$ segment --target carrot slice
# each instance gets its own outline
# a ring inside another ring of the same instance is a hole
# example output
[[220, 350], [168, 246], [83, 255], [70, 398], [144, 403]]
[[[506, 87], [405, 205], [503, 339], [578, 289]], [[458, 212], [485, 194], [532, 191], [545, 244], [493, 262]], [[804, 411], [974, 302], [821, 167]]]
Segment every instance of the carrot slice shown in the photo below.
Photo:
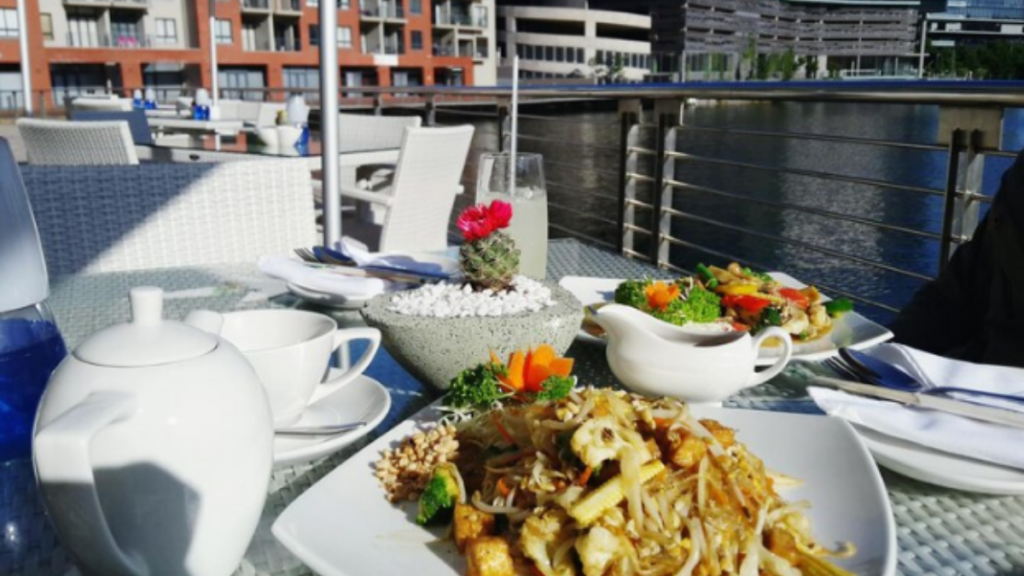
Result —
[[555, 358], [548, 365], [552, 374], [564, 377], [568, 377], [571, 373], [574, 365], [574, 360], [570, 358]]
[[508, 442], [513, 445], [517, 445], [513, 437], [504, 426], [501, 422], [497, 411], [495, 411], [491, 413], [492, 415], [492, 421], [501, 436]]
[[505, 481], [505, 477], [500, 477], [497, 483], [496, 487], [499, 492], [503, 497], [507, 497], [511, 491], [511, 488], [506, 485]]
[[587, 466], [586, 468], [577, 479], [576, 484], [580, 486], [586, 486], [593, 472], [593, 468], [591, 466]]
[[557, 358], [557, 354], [553, 347], [547, 344], [541, 344], [533, 350], [532, 357], [532, 362], [536, 364], [549, 365], [551, 361]]
[[527, 372], [524, 384], [524, 389], [529, 392], [539, 392], [543, 390], [543, 382], [552, 375], [550, 368], [546, 365], [534, 363]]
[[524, 386], [525, 366], [526, 359], [525, 354], [520, 350], [516, 350], [511, 356], [507, 369], [507, 382], [513, 389], [518, 391], [522, 390]]

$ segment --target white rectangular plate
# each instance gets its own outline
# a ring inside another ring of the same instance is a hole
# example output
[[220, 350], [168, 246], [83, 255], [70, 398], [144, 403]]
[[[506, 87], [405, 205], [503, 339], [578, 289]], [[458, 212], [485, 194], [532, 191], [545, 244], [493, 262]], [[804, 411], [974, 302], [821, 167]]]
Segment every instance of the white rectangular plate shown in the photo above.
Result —
[[[278, 518], [271, 529], [278, 540], [307, 565], [322, 576], [360, 576], [370, 574], [415, 574], [419, 576], [458, 576], [465, 572], [464, 562], [450, 542], [443, 540], [445, 528], [424, 529], [413, 522], [416, 506], [412, 502], [399, 507], [388, 502], [374, 474], [373, 466], [383, 449], [395, 446], [419, 426], [436, 419], [436, 412], [430, 407], [400, 424], [333, 471], [299, 497]], [[895, 573], [897, 551], [894, 522], [887, 494], [878, 470], [862, 443], [847, 422], [831, 417], [719, 408], [694, 407], [696, 415], [714, 418], [738, 430], [738, 436], [770, 469], [801, 479], [804, 485], [781, 491], [788, 501], [808, 500], [812, 505], [808, 513], [816, 539], [827, 547], [850, 541], [858, 548], [856, 556], [838, 563], [859, 576], [890, 576]]]
[[[836, 322], [829, 334], [819, 339], [802, 343], [794, 342], [793, 360], [818, 361], [836, 355], [840, 347], [849, 347], [855, 349], [863, 349], [871, 347], [891, 339], [893, 335], [891, 331], [855, 312], [845, 314]], [[614, 297], [614, 290], [624, 280], [603, 278], [567, 276], [558, 283], [571, 292], [585, 305], [612, 301]], [[781, 348], [763, 348], [759, 350], [758, 365], [771, 365], [781, 352]], [[770, 275], [783, 285], [795, 288], [805, 288], [805, 284], [784, 273], [770, 271]], [[580, 330], [577, 339], [603, 344], [604, 340]]]

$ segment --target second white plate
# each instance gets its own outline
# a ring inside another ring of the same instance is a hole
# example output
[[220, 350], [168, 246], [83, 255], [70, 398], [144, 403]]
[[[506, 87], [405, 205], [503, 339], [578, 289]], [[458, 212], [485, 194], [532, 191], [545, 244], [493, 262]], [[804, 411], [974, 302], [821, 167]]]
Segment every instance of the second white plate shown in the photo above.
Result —
[[[894, 337], [891, 331], [855, 312], [843, 314], [841, 319], [835, 323], [830, 333], [820, 339], [809, 342], [794, 342], [793, 360], [817, 361], [836, 355], [840, 347], [849, 347], [855, 349], [865, 349], [886, 341]], [[624, 280], [603, 278], [566, 276], [558, 283], [571, 292], [585, 305], [603, 302], [611, 302], [614, 297], [614, 290]], [[762, 347], [759, 351], [758, 364], [762, 366], [772, 364], [780, 353], [780, 349]], [[783, 285], [795, 288], [804, 288], [805, 284], [786, 274], [778, 272], [768, 273]], [[578, 340], [604, 345], [605, 340], [590, 334], [581, 329], [576, 336]]]

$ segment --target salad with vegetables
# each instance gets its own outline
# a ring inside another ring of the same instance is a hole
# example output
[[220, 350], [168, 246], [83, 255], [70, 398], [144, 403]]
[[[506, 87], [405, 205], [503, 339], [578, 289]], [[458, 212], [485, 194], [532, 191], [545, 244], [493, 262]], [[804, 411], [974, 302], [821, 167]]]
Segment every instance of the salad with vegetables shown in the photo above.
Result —
[[852, 302], [844, 298], [826, 301], [813, 285], [800, 289], [784, 286], [770, 276], [741, 266], [734, 262], [723, 268], [698, 264], [696, 274], [671, 281], [657, 281], [649, 279], [623, 281], [615, 291], [614, 302], [636, 308], [664, 321], [680, 326], [692, 323], [728, 323], [733, 330], [749, 331], [755, 335], [768, 327], [777, 326], [783, 328], [797, 341], [809, 341], [823, 336], [831, 330], [834, 320], [854, 308]]

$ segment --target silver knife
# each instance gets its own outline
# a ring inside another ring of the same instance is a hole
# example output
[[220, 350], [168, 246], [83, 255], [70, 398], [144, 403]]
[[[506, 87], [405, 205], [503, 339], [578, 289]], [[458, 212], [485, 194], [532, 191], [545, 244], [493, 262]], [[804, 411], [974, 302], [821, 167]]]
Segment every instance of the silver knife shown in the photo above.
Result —
[[844, 380], [820, 376], [813, 377], [815, 383], [848, 392], [897, 402], [908, 405], [966, 417], [981, 421], [1024, 429], [1024, 413], [1017, 412], [953, 399], [917, 393], [896, 390]]

